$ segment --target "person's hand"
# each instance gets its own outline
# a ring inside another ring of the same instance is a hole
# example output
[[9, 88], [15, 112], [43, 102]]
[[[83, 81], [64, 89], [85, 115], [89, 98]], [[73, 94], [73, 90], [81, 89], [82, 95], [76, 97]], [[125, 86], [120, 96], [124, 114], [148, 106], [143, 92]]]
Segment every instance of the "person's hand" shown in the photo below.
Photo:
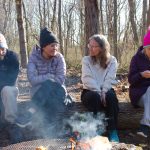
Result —
[[145, 70], [147, 71], [144, 71], [140, 73], [142, 77], [146, 78], [150, 78], [150, 70]]
[[65, 98], [64, 103], [65, 105], [70, 107], [73, 106], [74, 102], [72, 97], [68, 94], [67, 95]]
[[104, 107], [106, 107], [106, 94], [103, 90], [101, 93], [101, 101]]
[[52, 81], [55, 82], [54, 77], [54, 75], [49, 73], [46, 74], [48, 75], [46, 75], [49, 81], [50, 80]]

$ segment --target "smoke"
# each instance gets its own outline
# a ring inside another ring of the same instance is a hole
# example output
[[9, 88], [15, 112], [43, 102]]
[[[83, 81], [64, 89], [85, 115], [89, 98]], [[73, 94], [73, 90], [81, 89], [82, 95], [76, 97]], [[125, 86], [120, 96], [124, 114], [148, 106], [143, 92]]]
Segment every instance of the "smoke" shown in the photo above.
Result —
[[[77, 112], [72, 116], [70, 118], [66, 119], [63, 120], [63, 116], [59, 114], [52, 116], [44, 113], [44, 112], [39, 110], [35, 112], [34, 113], [32, 119], [32, 123], [30, 127], [29, 127], [31, 131], [32, 129], [35, 134], [36, 132], [36, 137], [43, 138], [58, 138], [65, 137], [67, 133], [70, 137], [72, 133], [77, 131], [78, 132], [80, 133], [80, 139], [85, 140], [91, 139], [92, 138], [98, 135], [102, 135], [106, 130], [106, 126], [105, 115], [104, 113], [99, 113], [95, 116], [94, 117], [92, 112], [81, 113], [77, 113]], [[68, 130], [69, 128], [69, 131], [65, 131]]]
[[57, 117], [56, 118], [56, 113], [50, 114], [46, 112], [42, 109], [37, 109], [37, 107], [35, 107], [35, 106], [31, 104], [28, 110], [25, 115], [27, 116], [28, 115], [30, 119], [30, 125], [26, 128], [29, 130], [30, 130], [33, 136], [33, 137], [38, 138], [55, 138], [57, 137], [59, 133], [55, 131], [58, 130], [59, 124], [60, 124], [60, 120], [59, 116]]
[[81, 137], [80, 138], [84, 140], [87, 139], [85, 140], [89, 139], [98, 135], [102, 135], [104, 133], [106, 129], [105, 114], [103, 113], [99, 113], [95, 116], [94, 117], [92, 112], [84, 113], [77, 113], [77, 111], [74, 115], [69, 118], [70, 119], [65, 120], [65, 124], [69, 125], [72, 129], [73, 132], [79, 132]]

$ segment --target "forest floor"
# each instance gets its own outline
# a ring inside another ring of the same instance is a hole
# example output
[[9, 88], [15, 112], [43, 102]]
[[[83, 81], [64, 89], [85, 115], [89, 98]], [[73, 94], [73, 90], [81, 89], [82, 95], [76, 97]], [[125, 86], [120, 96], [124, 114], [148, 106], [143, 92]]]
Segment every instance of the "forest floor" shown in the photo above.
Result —
[[[79, 70], [77, 69], [69, 69], [67, 75], [66, 85], [68, 91], [71, 95], [76, 101], [80, 101], [81, 90], [82, 86], [81, 81], [81, 74]], [[134, 146], [139, 146], [143, 148], [143, 150], [150, 150], [150, 147], [146, 138], [142, 138], [136, 135], [136, 133], [137, 129], [133, 129], [131, 130], [119, 130], [119, 133], [120, 143], [131, 144], [136, 145]], [[129, 102], [128, 89], [127, 74], [125, 74], [119, 77], [120, 82], [119, 83], [115, 88], [119, 101], [124, 101]], [[7, 131], [7, 129], [0, 129], [0, 147], [4, 147], [9, 145], [11, 144], [10, 141], [9, 135]], [[26, 94], [25, 95], [21, 95], [19, 96], [19, 100], [26, 101]], [[23, 93], [28, 93], [29, 89], [27, 88], [29, 87], [25, 88], [20, 92]], [[25, 75], [21, 75], [20, 78], [23, 79]], [[22, 84], [21, 86], [23, 87], [27, 85]], [[121, 150], [126, 150], [124, 149], [123, 149]]]

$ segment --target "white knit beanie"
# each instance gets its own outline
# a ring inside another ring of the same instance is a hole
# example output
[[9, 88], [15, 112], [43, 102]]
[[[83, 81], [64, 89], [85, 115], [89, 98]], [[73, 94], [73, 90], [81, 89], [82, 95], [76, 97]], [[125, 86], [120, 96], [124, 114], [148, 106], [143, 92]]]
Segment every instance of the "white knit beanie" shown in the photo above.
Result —
[[4, 48], [8, 49], [8, 44], [7, 46], [6, 40], [3, 34], [0, 33], [0, 48]]

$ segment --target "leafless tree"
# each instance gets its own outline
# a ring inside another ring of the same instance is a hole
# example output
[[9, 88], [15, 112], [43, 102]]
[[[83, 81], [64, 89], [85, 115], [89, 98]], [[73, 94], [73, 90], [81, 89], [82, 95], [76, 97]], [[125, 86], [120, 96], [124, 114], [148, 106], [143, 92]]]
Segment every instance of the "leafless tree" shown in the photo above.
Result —
[[139, 45], [139, 40], [138, 36], [136, 23], [135, 20], [136, 9], [135, 6], [135, 0], [128, 0], [129, 6], [129, 13], [131, 25], [132, 28], [134, 41], [136, 45]]
[[142, 26], [142, 39], [147, 29], [147, 25], [146, 21], [147, 17], [147, 0], [143, 0], [143, 6], [142, 19], [143, 19], [142, 22], [143, 23]]
[[[54, 4], [53, 15], [51, 23], [51, 29], [55, 34], [56, 30], [56, 12], [57, 0], [54, 0]], [[60, 0], [60, 1], [61, 1], [62, 0]], [[60, 3], [61, 5], [61, 2]]]
[[59, 37], [60, 47], [60, 51], [63, 55], [64, 54], [63, 51], [63, 43], [62, 36], [62, 32], [61, 28], [62, 30], [61, 16], [61, 0], [59, 0], [59, 5], [58, 9], [59, 7], [58, 12], [58, 21], [59, 33]]
[[38, 3], [39, 9], [40, 23], [40, 28], [42, 28], [46, 26], [46, 1], [44, 0], [39, 0]]
[[[132, 50], [131, 54], [135, 52], [141, 40], [147, 29], [150, 24], [150, 0], [127, 0], [129, 1], [123, 0], [71, 0], [67, 1], [57, 0], [24, 0], [23, 11], [24, 12], [23, 17], [25, 24], [23, 24], [24, 32], [28, 33], [23, 35], [26, 37], [25, 45], [27, 41], [27, 48], [29, 51], [32, 49], [33, 45], [38, 43], [39, 37], [40, 28], [46, 26], [58, 35], [60, 43], [60, 52], [65, 55], [67, 61], [70, 57], [71, 52], [75, 56], [73, 59], [79, 58], [79, 52], [81, 52], [81, 56], [88, 54], [86, 46], [90, 36], [96, 33], [101, 33], [107, 36], [112, 48], [111, 53], [117, 57], [119, 62], [126, 62], [119, 60], [123, 54], [127, 55], [129, 50]], [[5, 34], [8, 41], [8, 44], [10, 47], [18, 52], [19, 48], [19, 44], [18, 35], [20, 36], [20, 32], [18, 32], [17, 27], [18, 23], [16, 19], [14, 19], [17, 11], [15, 11], [16, 1], [20, 0], [0, 0], [0, 18], [1, 22], [0, 27], [0, 31]], [[128, 57], [128, 61], [131, 59]]]
[[9, 21], [8, 20], [10, 19], [11, 11], [12, 4], [12, 0], [9, 1], [3, 0], [3, 7], [5, 14], [3, 28], [3, 33], [5, 34], [7, 30], [7, 28]]
[[22, 2], [22, 0], [15, 0], [16, 4], [17, 19], [18, 27], [19, 37], [20, 49], [21, 61], [21, 65], [24, 69], [26, 67], [27, 63], [27, 49], [26, 40], [26, 36], [24, 26], [23, 14], [23, 10], [22, 5], [23, 7]]
[[[87, 45], [89, 37], [93, 35], [94, 34], [98, 34], [100, 30], [99, 19], [99, 13], [98, 4], [97, 0], [84, 0], [85, 10], [85, 29], [86, 43]], [[85, 54], [86, 56], [88, 53], [87, 49], [86, 47]]]
[[147, 27], [150, 26], [150, 0], [149, 0], [149, 4], [147, 14]]
[[113, 15], [114, 13], [113, 10], [114, 12], [113, 7], [113, 0], [106, 0], [106, 8], [107, 22], [107, 29], [105, 29], [109, 32], [107, 32], [108, 36], [108, 40], [111, 45], [113, 45]]
[[100, 23], [101, 21], [100, 30], [103, 35], [104, 33], [104, 25], [103, 12], [103, 0], [100, 0]]
[[113, 27], [113, 47], [114, 51], [114, 55], [118, 60], [118, 53], [117, 40], [118, 42], [117, 37], [117, 23], [118, 25], [117, 18], [117, 0], [114, 0], [114, 11], [113, 15], [114, 13]]

